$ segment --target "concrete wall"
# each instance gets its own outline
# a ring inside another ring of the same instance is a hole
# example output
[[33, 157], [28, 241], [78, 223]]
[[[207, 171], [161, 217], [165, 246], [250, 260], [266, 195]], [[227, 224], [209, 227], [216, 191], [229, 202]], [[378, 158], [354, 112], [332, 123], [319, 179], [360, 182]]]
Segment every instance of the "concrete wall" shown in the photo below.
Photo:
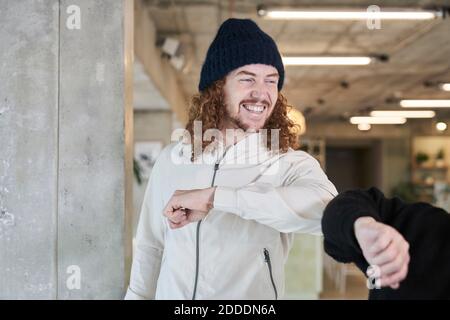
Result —
[[130, 227], [132, 208], [132, 135], [131, 74], [133, 42], [133, 2], [109, 0], [95, 1], [82, 0], [60, 1], [14, 1], [0, 0], [1, 41], [0, 86], [0, 197], [0, 271], [0, 299], [30, 298], [35, 299], [122, 299], [127, 282], [131, 251]]

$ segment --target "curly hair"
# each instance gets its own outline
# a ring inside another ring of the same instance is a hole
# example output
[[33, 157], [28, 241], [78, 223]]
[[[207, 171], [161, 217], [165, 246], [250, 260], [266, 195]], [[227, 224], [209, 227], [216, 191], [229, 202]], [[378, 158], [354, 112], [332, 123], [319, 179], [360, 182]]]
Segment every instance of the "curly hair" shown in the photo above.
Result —
[[[192, 96], [189, 108], [189, 119], [186, 128], [190, 135], [190, 143], [194, 146], [194, 138], [200, 139], [194, 136], [194, 121], [201, 121], [202, 125], [202, 136], [209, 129], [220, 129], [222, 120], [226, 118], [227, 114], [223, 87], [225, 83], [225, 79], [221, 79], [216, 81], [210, 86], [201, 92]], [[287, 117], [288, 111], [294, 107], [289, 105], [284, 95], [280, 91], [273, 111], [262, 129], [267, 129], [267, 148], [271, 150], [271, 129], [279, 129], [279, 151], [283, 153], [287, 152], [289, 148], [297, 149], [299, 145], [298, 134], [300, 131], [300, 126]], [[204, 141], [202, 138], [201, 145], [201, 152], [213, 141]], [[190, 160], [194, 160], [193, 154]]]

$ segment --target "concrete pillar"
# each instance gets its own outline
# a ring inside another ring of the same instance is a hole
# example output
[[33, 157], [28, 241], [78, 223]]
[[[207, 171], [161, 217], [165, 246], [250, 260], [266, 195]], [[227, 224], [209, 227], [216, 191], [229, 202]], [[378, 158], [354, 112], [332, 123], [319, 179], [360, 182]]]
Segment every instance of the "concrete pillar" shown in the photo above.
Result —
[[0, 56], [0, 224], [0, 299], [32, 298], [37, 299], [122, 299], [127, 283], [131, 258], [132, 166], [133, 115], [132, 110], [133, 1], [125, 0], [17, 1], [0, 0], [0, 43], [1, 47]]
[[58, 41], [59, 37], [58, 14], [58, 1], [33, 2], [0, 0], [0, 7], [0, 100], [0, 271], [0, 299], [16, 298], [23, 299], [56, 298], [57, 263], [56, 258], [57, 210], [57, 159], [56, 154], [58, 143], [57, 135], [58, 121]]

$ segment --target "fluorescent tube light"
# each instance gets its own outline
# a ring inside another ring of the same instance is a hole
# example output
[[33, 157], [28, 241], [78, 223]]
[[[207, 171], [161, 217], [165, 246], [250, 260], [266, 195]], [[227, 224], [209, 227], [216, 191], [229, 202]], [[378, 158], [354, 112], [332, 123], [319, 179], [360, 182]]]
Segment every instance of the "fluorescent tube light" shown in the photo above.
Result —
[[284, 65], [369, 65], [372, 61], [371, 57], [358, 56], [352, 57], [322, 57], [283, 57], [282, 59]]
[[390, 117], [395, 116], [393, 117], [415, 118], [432, 118], [435, 116], [435, 112], [431, 110], [410, 111], [404, 110], [377, 110], [372, 112], [371, 111], [370, 116], [375, 117]]
[[445, 91], [450, 91], [450, 83], [441, 83], [440, 86], [441, 89]]
[[402, 117], [376, 117], [360, 116], [350, 117], [350, 123], [355, 124], [363, 124], [361, 123], [370, 124], [403, 124], [406, 122], [406, 118]]
[[431, 20], [442, 16], [441, 11], [415, 10], [393, 10], [389, 11], [385, 10], [381, 11], [351, 10], [344, 11], [340, 10], [332, 11], [312, 10], [288, 10], [262, 9], [258, 9], [258, 14], [268, 19], [281, 19], [304, 20], [372, 20], [376, 19], [385, 20]]
[[367, 131], [371, 129], [371, 125], [367, 123], [361, 123], [357, 125], [358, 129], [361, 131]]
[[419, 108], [423, 107], [440, 108], [446, 108], [450, 107], [450, 100], [434, 100], [428, 99], [426, 100], [402, 100], [400, 101], [400, 105], [401, 107], [410, 108], [414, 108], [419, 107]]

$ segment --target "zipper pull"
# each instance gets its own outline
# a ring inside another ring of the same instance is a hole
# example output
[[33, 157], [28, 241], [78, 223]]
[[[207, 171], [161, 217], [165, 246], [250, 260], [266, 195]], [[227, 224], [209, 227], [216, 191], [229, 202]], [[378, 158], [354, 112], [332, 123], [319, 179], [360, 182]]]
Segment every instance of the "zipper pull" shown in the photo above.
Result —
[[219, 168], [219, 162], [216, 162], [214, 168], [214, 169], [216, 172]]
[[264, 249], [264, 250], [265, 262], [270, 262], [270, 258], [268, 250], [265, 248]]

